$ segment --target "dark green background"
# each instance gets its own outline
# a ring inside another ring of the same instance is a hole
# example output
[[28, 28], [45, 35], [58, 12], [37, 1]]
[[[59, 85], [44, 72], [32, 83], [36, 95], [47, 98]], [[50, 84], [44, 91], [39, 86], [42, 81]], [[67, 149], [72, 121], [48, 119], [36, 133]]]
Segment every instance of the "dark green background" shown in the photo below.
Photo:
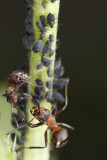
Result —
[[[70, 134], [70, 139], [68, 144], [64, 148], [59, 151], [60, 152], [59, 159], [86, 160], [100, 160], [105, 158], [107, 149], [107, 124], [106, 126], [107, 118], [107, 53], [107, 4], [106, 0], [61, 0], [60, 14], [59, 18], [59, 22], [58, 39], [60, 40], [58, 44], [57, 57], [61, 57], [63, 65], [64, 65], [66, 70], [65, 75], [66, 77], [70, 77], [69, 92], [69, 104], [67, 109], [59, 116], [58, 120], [66, 123], [71, 124], [75, 127], [75, 131]], [[1, 54], [0, 63], [0, 80], [2, 81], [7, 78], [9, 73], [11, 72], [14, 65], [22, 63], [26, 56], [27, 56], [27, 52], [24, 48], [22, 42], [22, 38], [24, 34], [24, 20], [26, 12], [25, 8], [23, 4], [22, 0], [6, 0], [0, 2], [0, 56]]]

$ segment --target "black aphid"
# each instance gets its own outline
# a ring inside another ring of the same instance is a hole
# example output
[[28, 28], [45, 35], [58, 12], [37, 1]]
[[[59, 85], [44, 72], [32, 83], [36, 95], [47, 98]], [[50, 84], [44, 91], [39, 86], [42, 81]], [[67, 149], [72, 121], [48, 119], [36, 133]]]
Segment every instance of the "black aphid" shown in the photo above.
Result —
[[47, 32], [44, 31], [40, 33], [40, 39], [43, 39], [45, 37], [45, 33]]
[[[29, 62], [30, 61], [26, 60], [20, 65], [18, 65], [16, 64], [13, 68], [14, 71], [18, 70], [18, 71], [27, 70], [28, 68]], [[27, 72], [28, 71], [26, 71], [26, 72]], [[22, 88], [22, 87], [21, 86], [21, 88]]]
[[60, 59], [56, 61], [55, 66], [55, 70], [59, 69], [61, 66], [61, 59]]
[[25, 29], [26, 33], [31, 34], [35, 33], [34, 32], [32, 26], [30, 24], [26, 24], [25, 27]]
[[43, 47], [43, 40], [39, 39], [41, 40], [39, 40], [33, 44], [32, 51], [33, 49], [34, 53], [37, 53], [41, 51]]
[[49, 55], [49, 57], [52, 57], [54, 55], [54, 51], [52, 50], [50, 50]]
[[45, 9], [47, 6], [45, 1], [43, 1], [42, 4]]
[[31, 11], [29, 7], [27, 10], [27, 16], [31, 17]]
[[21, 138], [22, 141], [26, 141], [25, 133], [22, 133]]
[[31, 22], [31, 18], [28, 16], [26, 16], [25, 19], [25, 24], [30, 24]]
[[61, 89], [65, 86], [68, 78], [62, 78], [58, 79], [60, 78], [55, 78], [54, 81], [54, 87], [52, 88], [60, 90]]
[[49, 67], [47, 71], [47, 75], [50, 77], [54, 76], [53, 75], [51, 68]]
[[46, 93], [46, 96], [51, 100], [53, 100], [52, 95], [49, 91]]
[[32, 4], [32, 0], [24, 0], [24, 2], [27, 8], [31, 8]]
[[[40, 95], [35, 95], [35, 96], [34, 95], [32, 101], [38, 107], [38, 104], [37, 101], [39, 102], [40, 105], [41, 101], [43, 99], [43, 96], [40, 96]], [[36, 100], [38, 100], [36, 101]]]
[[46, 42], [46, 43], [42, 51], [43, 54], [48, 53], [51, 51], [51, 41], [49, 40], [47, 41]]
[[52, 61], [45, 56], [43, 55], [41, 59], [42, 64], [46, 67], [49, 67], [52, 62]]
[[43, 68], [44, 65], [42, 63], [37, 65], [37, 69], [40, 70], [42, 68]]
[[41, 22], [37, 21], [36, 24], [39, 29], [43, 30], [44, 28]]
[[55, 77], [59, 77], [63, 76], [64, 72], [64, 67], [62, 65], [60, 68], [55, 71]]
[[45, 17], [46, 16], [42, 15], [40, 17], [41, 24], [42, 22], [43, 27], [46, 27], [47, 26]]
[[51, 0], [52, 4], [53, 3], [57, 0]]
[[53, 28], [55, 22], [55, 18], [54, 14], [50, 13], [49, 13], [47, 17], [47, 21], [51, 28]]
[[46, 83], [46, 87], [50, 89], [52, 86], [52, 82], [51, 81], [47, 81]]
[[62, 94], [56, 91], [54, 91], [53, 94], [53, 99], [54, 99], [59, 102], [64, 102], [65, 100]]
[[50, 41], [53, 42], [54, 41], [54, 37], [51, 33], [49, 36]]
[[36, 86], [34, 90], [36, 94], [36, 95], [41, 96], [43, 92], [43, 88], [38, 86], [37, 87]]
[[42, 86], [43, 85], [43, 81], [39, 78], [38, 78], [35, 80], [37, 85], [41, 85]]
[[22, 38], [24, 39], [22, 40], [24, 45], [26, 49], [29, 49], [33, 43], [34, 41], [34, 36], [32, 35], [24, 34], [26, 35]]

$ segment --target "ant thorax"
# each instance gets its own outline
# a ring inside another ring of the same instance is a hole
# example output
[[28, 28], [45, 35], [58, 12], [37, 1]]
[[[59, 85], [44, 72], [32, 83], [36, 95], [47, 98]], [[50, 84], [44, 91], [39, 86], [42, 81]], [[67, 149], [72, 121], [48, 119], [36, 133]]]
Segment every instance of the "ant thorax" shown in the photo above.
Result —
[[29, 76], [25, 73], [22, 71], [13, 71], [10, 75], [8, 79], [8, 82], [11, 84], [19, 85], [20, 84], [23, 82], [28, 80], [29, 78]]

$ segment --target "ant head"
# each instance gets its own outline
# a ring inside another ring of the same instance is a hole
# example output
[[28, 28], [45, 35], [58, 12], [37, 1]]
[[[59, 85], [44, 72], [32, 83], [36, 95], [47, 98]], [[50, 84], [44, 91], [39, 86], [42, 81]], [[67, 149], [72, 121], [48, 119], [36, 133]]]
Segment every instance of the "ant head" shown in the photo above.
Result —
[[43, 123], [45, 123], [49, 117], [50, 115], [50, 111], [49, 110], [42, 107], [38, 108], [35, 107], [35, 106], [31, 109], [34, 109], [34, 111], [30, 110], [31, 114], [38, 120]]
[[28, 75], [25, 73], [21, 71], [13, 71], [10, 75], [8, 79], [8, 82], [13, 84], [18, 85], [24, 81], [28, 79]]
[[32, 110], [30, 110], [31, 114], [35, 117], [39, 114], [40, 110], [38, 108], [37, 109], [35, 105], [34, 107], [33, 105]]
[[68, 141], [68, 133], [66, 129], [62, 128], [61, 129], [57, 131], [53, 131], [52, 136], [51, 142], [52, 148], [57, 149], [61, 148], [66, 145], [66, 144]]

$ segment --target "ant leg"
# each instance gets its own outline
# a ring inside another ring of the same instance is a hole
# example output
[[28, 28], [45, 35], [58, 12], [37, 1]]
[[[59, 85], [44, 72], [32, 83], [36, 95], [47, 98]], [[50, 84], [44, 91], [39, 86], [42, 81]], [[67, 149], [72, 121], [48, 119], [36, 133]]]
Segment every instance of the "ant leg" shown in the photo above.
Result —
[[25, 82], [24, 80], [21, 84], [16, 87], [16, 92]]
[[11, 104], [11, 111], [13, 120], [14, 119], [17, 126], [18, 128], [19, 126], [19, 125], [15, 116], [13, 112], [13, 106]]
[[32, 119], [28, 122], [27, 123], [25, 119], [21, 120], [24, 121], [26, 124], [22, 126], [20, 126], [11, 131], [12, 132], [7, 133], [7, 135], [9, 135], [15, 132], [15, 131], [25, 127], [29, 125], [31, 121], [35, 120], [33, 119], [35, 118]]
[[61, 126], [71, 130], [72, 130], [76, 129], [74, 127], [64, 123], [58, 123], [58, 126]]
[[35, 124], [31, 124], [31, 123], [27, 125], [32, 128], [38, 127], [44, 124], [45, 123], [40, 123], [42, 122]]
[[16, 104], [15, 107], [15, 108], [19, 111], [23, 118], [24, 119], [27, 121], [27, 120], [24, 114]]
[[52, 115], [55, 114], [56, 110], [56, 107], [49, 98], [48, 96], [46, 97], [47, 101], [49, 101], [51, 103], [52, 107]]
[[68, 102], [68, 97], [67, 93], [69, 80], [68, 78], [65, 86], [65, 105], [55, 114], [52, 116], [56, 117], [62, 112], [66, 109]]
[[38, 104], [38, 108], [40, 108], [39, 101], [35, 99], [31, 96], [26, 93], [20, 92], [22, 91], [18, 91], [16, 92], [26, 96], [32, 100], [33, 100]]
[[15, 135], [13, 143], [12, 151], [16, 150], [15, 149], [17, 138], [17, 136]]
[[29, 147], [21, 147], [17, 149], [16, 148], [16, 152], [20, 151], [22, 149], [42, 149], [46, 148], [48, 143], [47, 132], [49, 128], [47, 128], [44, 134], [45, 142], [45, 146], [43, 147], [37, 147], [33, 146]]

